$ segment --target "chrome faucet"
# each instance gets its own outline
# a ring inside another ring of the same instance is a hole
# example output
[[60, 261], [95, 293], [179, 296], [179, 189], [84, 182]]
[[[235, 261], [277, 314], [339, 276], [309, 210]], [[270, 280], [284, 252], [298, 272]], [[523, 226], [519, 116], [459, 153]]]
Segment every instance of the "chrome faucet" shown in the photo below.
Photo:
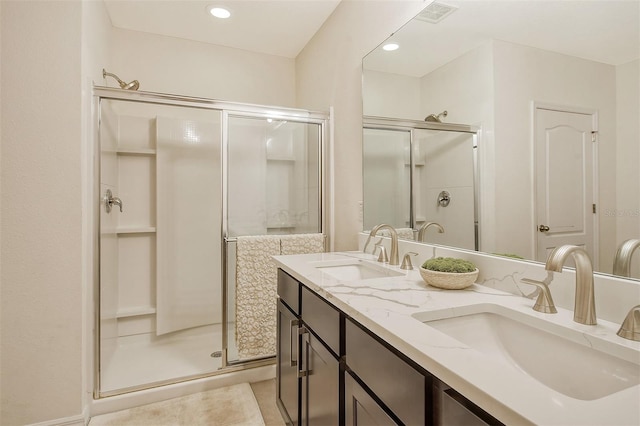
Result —
[[424, 235], [429, 227], [433, 226], [437, 228], [439, 233], [444, 233], [444, 228], [439, 224], [435, 222], [425, 222], [427, 223], [423, 224], [418, 233], [417, 241], [422, 242], [424, 241]]
[[390, 259], [389, 261], [389, 265], [399, 265], [398, 244], [398, 238], [396, 230], [391, 226], [387, 224], [379, 224], [372, 229], [368, 238], [364, 246], [363, 251], [367, 252], [366, 251], [367, 246], [372, 238], [376, 236], [377, 232], [382, 229], [387, 229], [390, 231], [391, 245], [391, 250], [389, 255]]
[[571, 254], [574, 259], [576, 267], [576, 289], [574, 311], [574, 321], [586, 325], [596, 325], [595, 298], [594, 293], [593, 270], [592, 264], [588, 254], [583, 248], [573, 245], [564, 245], [555, 248], [549, 255], [547, 259], [545, 269], [549, 271], [562, 272], [563, 267], [567, 257]]
[[619, 247], [617, 251], [614, 259], [613, 274], [625, 277], [630, 277], [631, 258], [634, 252], [640, 245], [640, 239], [630, 239], [623, 242]]

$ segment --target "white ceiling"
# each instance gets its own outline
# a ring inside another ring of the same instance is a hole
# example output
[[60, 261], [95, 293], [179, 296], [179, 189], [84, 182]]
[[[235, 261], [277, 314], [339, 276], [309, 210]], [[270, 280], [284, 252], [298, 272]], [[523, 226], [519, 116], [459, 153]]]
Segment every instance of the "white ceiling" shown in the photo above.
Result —
[[[442, 0], [442, 3], [458, 6], [456, 11], [436, 25], [414, 19], [390, 38], [402, 46], [398, 51], [384, 52], [379, 49], [367, 56], [365, 65], [367, 69], [420, 77], [491, 39], [496, 39], [557, 52], [614, 65], [625, 63], [640, 57], [640, 0]], [[341, 0], [104, 0], [114, 27], [187, 39], [272, 55], [295, 58], [337, 6]], [[214, 18], [206, 12], [209, 5], [220, 5], [232, 11], [231, 18], [224, 20]], [[425, 7], [431, 1], [425, 0]]]
[[[105, 0], [107, 11], [114, 27], [192, 40], [272, 55], [295, 58], [335, 9], [341, 0], [211, 0], [207, 1], [193, 0]], [[231, 11], [232, 15], [229, 19], [218, 19], [211, 16], [206, 9], [211, 5], [222, 6]]]
[[547, 0], [539, 1], [517, 0], [487, 1], [467, 0], [442, 0], [443, 3], [460, 7], [437, 25], [414, 19], [388, 39], [397, 43], [402, 47], [394, 52], [385, 52], [378, 48], [366, 57], [365, 68], [385, 72], [420, 77], [467, 52], [493, 39], [534, 47], [613, 65], [624, 64], [640, 57], [640, 0], [587, 0]]

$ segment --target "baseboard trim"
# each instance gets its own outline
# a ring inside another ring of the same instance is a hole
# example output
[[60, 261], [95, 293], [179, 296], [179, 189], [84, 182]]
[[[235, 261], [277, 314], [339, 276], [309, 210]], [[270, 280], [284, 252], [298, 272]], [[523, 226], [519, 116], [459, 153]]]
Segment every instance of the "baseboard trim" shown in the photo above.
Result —
[[33, 423], [26, 426], [86, 426], [85, 414], [80, 414], [78, 415], [56, 419], [44, 421], [45, 422]]

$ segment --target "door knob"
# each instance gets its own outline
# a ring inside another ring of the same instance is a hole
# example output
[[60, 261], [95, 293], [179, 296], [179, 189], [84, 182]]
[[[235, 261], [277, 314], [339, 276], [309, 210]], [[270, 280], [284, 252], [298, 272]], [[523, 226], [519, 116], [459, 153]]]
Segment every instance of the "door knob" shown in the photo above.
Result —
[[540, 232], [546, 232], [550, 230], [550, 228], [548, 226], [544, 225], [540, 225], [538, 229], [539, 229]]
[[112, 193], [110, 189], [107, 189], [103, 198], [105, 205], [105, 212], [110, 213], [113, 207], [113, 205], [118, 205], [121, 213], [123, 210], [123, 204], [120, 198], [116, 197], [113, 197]]

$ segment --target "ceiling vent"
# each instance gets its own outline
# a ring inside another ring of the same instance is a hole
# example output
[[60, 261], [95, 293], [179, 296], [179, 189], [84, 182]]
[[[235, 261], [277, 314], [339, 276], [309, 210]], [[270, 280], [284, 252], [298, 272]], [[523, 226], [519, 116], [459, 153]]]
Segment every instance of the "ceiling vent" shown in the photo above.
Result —
[[439, 22], [452, 13], [457, 10], [457, 7], [440, 3], [435, 1], [430, 4], [420, 13], [415, 17], [418, 19], [426, 22], [433, 23], [437, 23]]

